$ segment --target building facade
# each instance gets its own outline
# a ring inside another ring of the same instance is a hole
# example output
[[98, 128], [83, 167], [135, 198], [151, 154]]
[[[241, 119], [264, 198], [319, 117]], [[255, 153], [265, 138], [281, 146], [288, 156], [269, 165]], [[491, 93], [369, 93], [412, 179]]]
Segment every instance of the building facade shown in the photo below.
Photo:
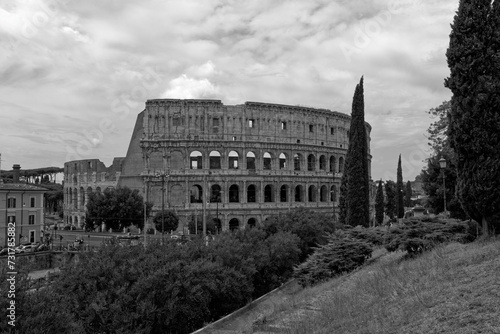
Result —
[[[122, 161], [116, 185], [141, 190], [146, 199], [153, 203], [153, 214], [163, 208], [176, 212], [181, 219], [181, 227], [185, 226], [192, 216], [216, 218], [223, 230], [239, 228], [262, 223], [268, 216], [286, 212], [296, 207], [306, 207], [333, 214], [337, 205], [339, 188], [347, 150], [350, 116], [334, 111], [295, 106], [250, 102], [241, 105], [227, 106], [218, 100], [189, 100], [160, 99], [147, 101], [145, 110], [138, 115], [126, 157]], [[77, 197], [85, 192], [85, 186], [68, 185], [73, 193], [65, 192], [65, 197]], [[72, 178], [71, 165], [79, 162], [65, 163], [65, 180]], [[371, 127], [366, 123], [368, 147]]]
[[40, 242], [43, 235], [42, 233], [44, 220], [44, 194], [47, 189], [23, 182], [19, 182], [19, 175], [20, 165], [14, 165], [14, 176], [13, 183], [0, 183], [0, 245], [5, 248], [9, 238], [15, 237], [15, 244], [26, 243]]

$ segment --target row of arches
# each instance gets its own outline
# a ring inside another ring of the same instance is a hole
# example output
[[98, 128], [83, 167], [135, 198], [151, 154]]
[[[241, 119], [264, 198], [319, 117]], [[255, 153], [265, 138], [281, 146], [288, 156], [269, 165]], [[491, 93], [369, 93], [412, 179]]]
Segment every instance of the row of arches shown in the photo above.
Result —
[[[96, 187], [95, 190], [90, 186], [85, 189], [84, 187], [76, 188], [66, 188], [64, 195], [64, 201], [68, 208], [80, 209], [83, 210], [87, 204], [88, 198], [88, 194], [94, 191], [100, 193], [102, 192], [101, 187]], [[114, 188], [112, 187], [106, 187], [109, 188]]]
[[[243, 202], [250, 203], [256, 203], [261, 202], [265, 203], [280, 202], [335, 202], [337, 199], [337, 189], [335, 185], [330, 186], [324, 185], [317, 187], [313, 185], [306, 187], [300, 184], [292, 187], [286, 184], [281, 185], [278, 192], [274, 184], [266, 184], [259, 192], [257, 186], [253, 184], [248, 185], [245, 190], [245, 194], [242, 193], [239, 185], [235, 184], [230, 185], [227, 190], [227, 197], [223, 195], [225, 191], [217, 184], [211, 185], [207, 201], [211, 203], [219, 203], [223, 202], [234, 203], [239, 203]], [[203, 203], [203, 186], [196, 184], [190, 188], [190, 203]], [[246, 195], [244, 201], [242, 201], [242, 195]]]
[[[338, 172], [342, 173], [344, 169], [344, 158], [339, 156], [338, 163], [335, 155], [331, 155], [328, 159], [326, 154], [322, 154], [317, 157], [313, 154], [303, 155], [300, 153], [295, 153], [291, 160], [287, 153], [282, 152], [274, 157], [270, 152], [264, 152], [259, 160], [253, 151], [247, 152], [243, 159], [237, 151], [233, 150], [227, 154], [227, 165], [228, 169], [240, 169], [244, 159], [245, 164], [244, 168], [251, 170], [257, 169], [261, 170], [284, 169], [284, 170], [291, 169], [298, 171], [304, 170], [305, 171], [328, 171], [334, 173]], [[202, 152], [196, 150], [190, 152], [189, 159], [189, 169], [201, 169], [205, 168], [204, 163], [205, 160]], [[223, 157], [219, 151], [213, 150], [208, 153], [208, 169], [221, 169]]]

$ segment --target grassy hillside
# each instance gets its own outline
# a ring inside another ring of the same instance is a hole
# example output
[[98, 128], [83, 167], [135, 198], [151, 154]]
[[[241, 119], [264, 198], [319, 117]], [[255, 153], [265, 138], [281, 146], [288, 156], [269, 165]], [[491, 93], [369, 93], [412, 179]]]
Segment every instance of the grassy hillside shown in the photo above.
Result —
[[254, 332], [315, 333], [451, 333], [500, 333], [500, 239], [468, 244], [455, 243], [439, 247], [414, 259], [402, 261], [403, 253], [399, 252], [386, 254], [382, 249], [376, 251], [374, 262], [352, 273], [311, 288], [302, 290], [285, 303], [274, 305], [274, 314], [254, 324]]

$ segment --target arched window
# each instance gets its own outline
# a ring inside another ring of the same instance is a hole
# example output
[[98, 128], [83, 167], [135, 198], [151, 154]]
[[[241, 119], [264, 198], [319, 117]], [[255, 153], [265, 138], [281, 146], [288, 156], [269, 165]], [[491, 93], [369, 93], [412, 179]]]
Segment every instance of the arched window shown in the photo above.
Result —
[[80, 187], [80, 202], [81, 208], [84, 208], [85, 206], [85, 192], [83, 187]]
[[264, 202], [273, 202], [273, 190], [271, 185], [266, 185], [264, 188]]
[[303, 202], [303, 189], [301, 185], [297, 185], [295, 188], [295, 202]]
[[239, 167], [239, 156], [237, 152], [236, 151], [232, 151], [229, 153], [228, 162], [228, 168], [231, 169], [238, 169]]
[[344, 159], [345, 158], [341, 157], [339, 159], [339, 166], [338, 171], [339, 173], [343, 173], [344, 171]]
[[221, 187], [218, 185], [212, 185], [211, 190], [210, 202], [213, 203], [220, 203], [221, 201]]
[[235, 218], [234, 218], [229, 221], [229, 227], [230, 231], [238, 230], [239, 228], [239, 220]]
[[248, 152], [246, 156], [247, 169], [251, 170], [255, 170], [255, 154], [252, 152]]
[[312, 185], [308, 187], [308, 201], [311, 202], [316, 202], [316, 187]]
[[280, 189], [280, 202], [287, 202], [288, 191], [288, 187], [286, 185], [282, 185]]
[[239, 202], [239, 187], [235, 184], [234, 184], [230, 186], [229, 191], [229, 202], [233, 203], [238, 202]]
[[315, 169], [315, 156], [313, 154], [309, 154], [311, 155], [308, 155], [307, 160], [308, 171], [314, 171]]
[[78, 192], [77, 188], [74, 188], [73, 195], [73, 203], [75, 208], [78, 209], [78, 204], [79, 206], [78, 199]]
[[247, 202], [250, 203], [255, 203], [256, 201], [256, 189], [255, 185], [249, 185], [247, 188]]
[[219, 152], [217, 151], [211, 151], [209, 156], [210, 162], [210, 169], [221, 169], [221, 156]]
[[302, 160], [302, 156], [299, 154], [295, 154], [294, 157], [294, 170], [296, 171], [300, 171], [301, 169]]
[[282, 152], [279, 156], [279, 168], [282, 169], [286, 169], [288, 167], [287, 158], [285, 154], [283, 153]]
[[266, 170], [271, 170], [271, 157], [270, 153], [266, 152], [265, 152], [263, 156], [263, 169]]
[[331, 156], [330, 159], [329, 167], [329, 171], [332, 173], [335, 173], [336, 171], [335, 164], [336, 166], [336, 160], [335, 156]]
[[202, 203], [202, 199], [203, 195], [202, 188], [200, 185], [194, 185], [191, 187], [190, 194], [190, 203]]
[[328, 191], [327, 186], [323, 185], [320, 189], [320, 202], [326, 202], [328, 199]]
[[331, 188], [330, 195], [331, 193], [330, 201], [335, 202], [337, 198], [336, 199], [337, 195], [337, 190], [335, 185], [332, 185]]
[[321, 155], [319, 159], [319, 166], [320, 170], [326, 170], [326, 159], [325, 155]]
[[256, 220], [254, 218], [250, 218], [249, 220], [248, 218], [247, 225], [252, 228], [256, 226]]
[[69, 197], [68, 195], [69, 202], [69, 206], [72, 207], [73, 203], [73, 192], [71, 187], [69, 190]]
[[202, 153], [198, 151], [194, 151], [190, 153], [190, 169], [202, 169]]

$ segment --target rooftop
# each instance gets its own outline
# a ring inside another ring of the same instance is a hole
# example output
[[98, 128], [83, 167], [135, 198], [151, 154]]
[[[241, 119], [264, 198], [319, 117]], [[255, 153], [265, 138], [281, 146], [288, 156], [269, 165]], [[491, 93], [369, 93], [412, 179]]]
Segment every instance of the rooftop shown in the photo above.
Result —
[[44, 191], [49, 191], [48, 189], [38, 186], [26, 183], [0, 183], [0, 191], [41, 191], [46, 192]]

